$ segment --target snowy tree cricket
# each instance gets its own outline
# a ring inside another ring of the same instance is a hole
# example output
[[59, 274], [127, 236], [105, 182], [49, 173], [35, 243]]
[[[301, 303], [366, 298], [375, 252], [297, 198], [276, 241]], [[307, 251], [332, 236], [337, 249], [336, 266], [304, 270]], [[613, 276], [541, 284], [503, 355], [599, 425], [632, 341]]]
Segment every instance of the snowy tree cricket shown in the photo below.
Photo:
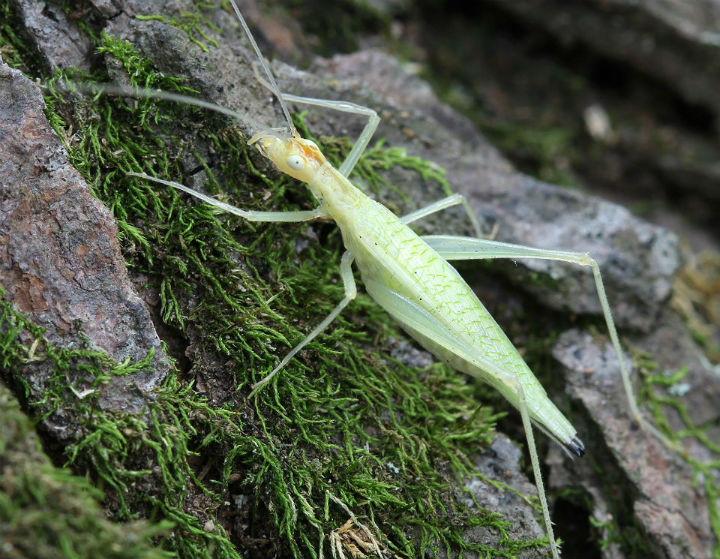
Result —
[[[540, 249], [482, 239], [475, 214], [463, 196], [452, 195], [402, 217], [398, 217], [352, 184], [348, 178], [371, 139], [380, 120], [375, 111], [349, 102], [302, 97], [282, 93], [235, 2], [231, 4], [252, 46], [263, 74], [259, 79], [278, 99], [287, 123], [285, 128], [265, 129], [246, 115], [193, 98], [162, 92], [107, 88], [108, 93], [157, 98], [196, 105], [234, 117], [256, 130], [250, 142], [282, 172], [306, 183], [319, 203], [314, 210], [283, 212], [242, 210], [178, 183], [133, 171], [129, 175], [182, 190], [209, 204], [248, 220], [262, 222], [302, 222], [331, 217], [340, 228], [346, 249], [339, 266], [345, 295], [331, 313], [288, 353], [268, 375], [253, 386], [253, 394], [260, 390], [303, 348], [326, 328], [356, 296], [357, 291], [351, 264], [357, 265], [367, 292], [382, 307], [423, 347], [452, 367], [492, 385], [521, 413], [545, 525], [553, 557], [559, 557], [554, 537], [532, 430], [533, 424], [571, 455], [582, 456], [585, 450], [576, 430], [546, 395], [545, 391], [513, 345], [467, 284], [448, 261], [454, 260], [531, 258], [563, 261], [591, 268], [610, 338], [618, 359], [622, 379], [632, 415], [641, 425], [645, 425], [637, 406], [598, 265], [587, 253]], [[339, 168], [332, 167], [314, 142], [301, 138], [290, 117], [288, 103], [320, 106], [365, 117], [367, 122], [360, 136]], [[408, 225], [431, 214], [458, 205], [462, 206], [478, 234], [477, 238], [444, 235], [418, 236]]]

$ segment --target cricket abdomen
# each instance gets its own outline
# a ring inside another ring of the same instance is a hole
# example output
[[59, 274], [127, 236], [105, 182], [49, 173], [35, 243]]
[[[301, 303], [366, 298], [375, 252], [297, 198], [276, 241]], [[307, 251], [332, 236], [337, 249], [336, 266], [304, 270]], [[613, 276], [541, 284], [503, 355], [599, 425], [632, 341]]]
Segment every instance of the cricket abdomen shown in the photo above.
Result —
[[445, 260], [416, 234], [385, 207], [369, 200], [370, 204], [363, 204], [362, 215], [355, 218], [349, 235], [345, 236], [346, 246], [354, 255], [362, 276], [379, 282], [424, 308], [440, 323], [474, 347], [481, 345], [485, 354], [513, 374], [521, 375], [529, 371], [510, 341], [472, 290], [452, 265]]
[[[519, 395], [515, 381], [521, 385], [531, 418], [541, 429], [572, 453], [580, 455], [585, 451], [572, 425], [549, 399], [544, 389], [511, 342], [456, 269], [386, 208], [368, 199], [358, 210], [358, 214], [348, 224], [340, 223], [347, 248], [353, 253], [366, 285], [380, 283], [426, 310], [437, 323], [437, 328], [442, 328], [500, 368], [512, 378], [513, 382], [494, 377], [471, 362], [449, 351], [429, 337], [402, 325], [422, 346], [452, 367], [489, 383], [499, 390], [515, 407], [519, 408]], [[344, 225], [350, 228], [346, 235]], [[386, 309], [392, 315], [392, 309]]]

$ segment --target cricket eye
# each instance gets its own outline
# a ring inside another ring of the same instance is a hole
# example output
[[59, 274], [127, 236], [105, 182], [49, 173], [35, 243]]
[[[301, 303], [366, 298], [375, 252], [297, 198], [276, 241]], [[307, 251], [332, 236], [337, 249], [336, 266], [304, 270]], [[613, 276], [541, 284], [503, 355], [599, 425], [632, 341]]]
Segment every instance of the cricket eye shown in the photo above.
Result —
[[305, 162], [304, 158], [299, 155], [292, 155], [287, 158], [287, 165], [291, 168], [295, 170], [302, 170], [305, 166]]

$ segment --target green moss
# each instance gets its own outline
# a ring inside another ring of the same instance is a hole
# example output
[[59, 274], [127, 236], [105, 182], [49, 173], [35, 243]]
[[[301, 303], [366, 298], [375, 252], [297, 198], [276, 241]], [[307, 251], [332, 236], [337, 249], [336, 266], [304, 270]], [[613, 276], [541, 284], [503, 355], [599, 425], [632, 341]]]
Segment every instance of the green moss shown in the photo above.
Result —
[[209, 52], [209, 46], [218, 47], [217, 41], [208, 35], [204, 28], [211, 29], [215, 31], [220, 31], [217, 27], [212, 24], [208, 18], [203, 12], [210, 9], [215, 8], [214, 4], [195, 0], [193, 12], [188, 12], [169, 18], [159, 14], [147, 15], [135, 15], [137, 19], [143, 21], [159, 21], [178, 28], [186, 32], [188, 38], [205, 52]]
[[[110, 499], [117, 501], [118, 519], [133, 519], [142, 511], [141, 504], [148, 504], [162, 515], [153, 528], [144, 524], [120, 538], [124, 532], [121, 526], [110, 529], [102, 527], [108, 534], [100, 542], [111, 547], [113, 556], [132, 557], [135, 551], [143, 549], [141, 540], [157, 533], [168, 532], [166, 547], [182, 556], [211, 557], [213, 548], [222, 556], [237, 556], [221, 529], [216, 533], [206, 533], [199, 520], [185, 513], [183, 509], [188, 483], [196, 478], [187, 461], [193, 454], [189, 447], [191, 439], [197, 432], [193, 414], [221, 416], [222, 412], [211, 409], [199, 399], [189, 398], [190, 387], [178, 385], [175, 377], [169, 377], [156, 395], [156, 401], [144, 416], [98, 410], [95, 402], [99, 394], [91, 389], [118, 375], [131, 374], [147, 367], [152, 359], [152, 351], [144, 360], [133, 364], [126, 362], [119, 364], [103, 353], [85, 348], [70, 349], [53, 345], [43, 337], [43, 332], [1, 298], [5, 292], [0, 288], [0, 368], [25, 387], [25, 394], [39, 419], [51, 417], [56, 413], [74, 425], [78, 439], [65, 448], [67, 464], [84, 471], [109, 493]], [[88, 507], [90, 517], [68, 522], [69, 535], [63, 535], [63, 516], [86, 504], [87, 499], [76, 502], [69, 498], [68, 509], [48, 507], [48, 539], [59, 538], [64, 542], [58, 553], [41, 553], [37, 556], [75, 557], [104, 555], [112, 552], [105, 550], [87, 554], [75, 551], [75, 539], [86, 540], [88, 533], [94, 533], [92, 515], [101, 516], [97, 504]], [[45, 391], [38, 397], [18, 374], [27, 363], [50, 365], [51, 374]], [[22, 523], [32, 504], [22, 492], [26, 490], [36, 497], [31, 487], [26, 484], [16, 490], [9, 502], [18, 509], [15, 521]], [[17, 538], [17, 548], [32, 544], [34, 537], [22, 532]], [[117, 546], [124, 546], [133, 537], [139, 538], [138, 547], [129, 546], [127, 555], [116, 552]], [[172, 556], [172, 553], [146, 551], [142, 556]], [[82, 383], [90, 388], [79, 395], [73, 384]], [[140, 456], [147, 458], [147, 467], [138, 468], [137, 462]], [[169, 533], [172, 526], [181, 531], [180, 536]], [[81, 484], [70, 479], [65, 489], [72, 490], [71, 483]], [[57, 477], [68, 476], [63, 470], [58, 470]], [[38, 507], [51, 501], [43, 498]], [[91, 493], [94, 499], [103, 492]], [[40, 530], [44, 524], [40, 523], [34, 527]], [[83, 488], [91, 487], [84, 481]]]
[[[633, 359], [644, 379], [640, 398], [655, 417], [655, 423], [663, 434], [681, 450], [681, 440], [688, 437], [694, 438], [707, 448], [714, 459], [702, 462], [684, 453], [685, 459], [694, 470], [694, 480], [703, 480], [707, 498], [711, 526], [716, 538], [716, 542], [713, 553], [716, 556], [720, 554], [720, 510], [718, 506], [718, 496], [720, 496], [720, 488], [717, 481], [716, 472], [720, 465], [720, 446], [708, 436], [707, 431], [715, 426], [714, 421], [704, 425], [696, 425], [692, 420], [685, 404], [672, 394], [672, 386], [678, 386], [688, 373], [688, 368], [683, 368], [674, 372], [660, 371], [657, 363], [648, 354], [636, 352]], [[665, 408], [673, 408], [684, 424], [686, 428], [676, 431], [671, 427], [665, 414]]]
[[32, 52], [20, 35], [15, 25], [15, 16], [10, 4], [9, 0], [0, 0], [0, 56], [4, 62], [13, 68], [26, 72], [30, 71], [30, 68], [36, 69], [40, 67], [36, 54]]
[[[153, 544], [152, 538], [169, 534], [172, 524], [166, 521], [150, 523], [144, 521], [121, 524], [109, 522], [99, 504], [103, 496], [87, 479], [72, 475], [67, 469], [54, 467], [43, 452], [33, 422], [21, 411], [17, 401], [4, 384], [0, 383], [0, 517], [0, 551], [3, 557], [13, 558], [44, 557], [168, 557], [172, 555]], [[72, 351], [51, 346], [42, 338], [42, 333], [0, 298], [0, 369], [11, 370], [23, 362], [39, 362], [49, 359], [55, 361], [57, 376], [64, 378], [68, 370], [87, 370], [108, 363], [107, 357], [82, 350]], [[23, 337], [33, 343], [21, 343]]]
[[[219, 213], [172, 190], [127, 176], [126, 171], [139, 171], [181, 181], [189, 153], [206, 172], [206, 189], [239, 206], [252, 209], [296, 209], [308, 203], [304, 187], [259, 167], [240, 134], [222, 120], [202, 114], [207, 126], [197, 127], [198, 110], [150, 100], [131, 101], [103, 96], [90, 100], [62, 93], [57, 80], [106, 80], [103, 70], [90, 75], [66, 72], [48, 81], [46, 100], [50, 122], [63, 138], [70, 127], [76, 131], [67, 151], [95, 194], [114, 212], [128, 268], [149, 278], [147, 288], [159, 294], [161, 320], [188, 342], [190, 370], [171, 373], [142, 415], [97, 410], [93, 393], [81, 400], [72, 392], [148, 366], [149, 361], [118, 364], [89, 348], [67, 353], [42, 341], [32, 356], [21, 330], [41, 340], [41, 332], [6, 306], [7, 336], [0, 351], [11, 375], [30, 359], [49, 359], [56, 374], [43, 395], [26, 390], [39, 417], [64, 411], [79, 428], [77, 440], [64, 450], [68, 464], [97, 481], [119, 519], [141, 516], [172, 521], [175, 526], [163, 545], [180, 556], [232, 558], [244, 553], [316, 556], [328, 552], [329, 538], [354, 517], [394, 554], [411, 557], [444, 549], [449, 553], [474, 550], [488, 556], [512, 556], [526, 547], [543, 547], [545, 540], [512, 541], [509, 521], [478, 507], [470, 508], [459, 499], [463, 477], [475, 475], [469, 456], [492, 438], [494, 417], [489, 408], [478, 405], [476, 385], [441, 364], [419, 371], [394, 360], [388, 352], [399, 330], [377, 306], [361, 294], [346, 313], [284, 369], [257, 397], [249, 398], [250, 386], [265, 376], [283, 355], [332, 309], [343, 296], [336, 266], [343, 248], [339, 233], [329, 225], [293, 225], [253, 224]], [[156, 72], [129, 44], [103, 35], [98, 50], [122, 63], [133, 85], [193, 94], [181, 81]], [[439, 168], [378, 143], [360, 163], [359, 172], [371, 188], [384, 185], [378, 170], [397, 163], [447, 188]], [[464, 540], [463, 531], [472, 526], [490, 526], [500, 537], [498, 549]], [[310, 240], [301, 251], [298, 242], [311, 235], [323, 236], [322, 244]], [[343, 142], [329, 140], [329, 151], [343, 152]]]
[[640, 528], [631, 522], [622, 524], [618, 521], [618, 517], [610, 514], [610, 518], [602, 521], [590, 516], [590, 524], [599, 531], [607, 534], [599, 543], [601, 551], [605, 551], [614, 543], [619, 544], [622, 550], [629, 557], [648, 557], [653, 555], [653, 551], [648, 545], [647, 541]]

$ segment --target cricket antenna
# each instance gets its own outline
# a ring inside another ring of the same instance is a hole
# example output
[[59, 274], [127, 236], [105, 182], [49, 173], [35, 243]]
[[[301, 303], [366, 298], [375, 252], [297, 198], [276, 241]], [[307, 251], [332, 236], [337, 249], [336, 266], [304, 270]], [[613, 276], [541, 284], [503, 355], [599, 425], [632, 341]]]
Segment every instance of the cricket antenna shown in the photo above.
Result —
[[293, 123], [287, 106], [283, 99], [276, 81], [273, 75], [265, 61], [261, 52], [249, 28], [236, 3], [235, 0], [229, 0], [242, 26], [247, 37], [251, 44], [268, 80], [270, 88], [280, 103], [282, 110], [290, 129], [292, 136], [298, 138], [299, 134]]
[[68, 80], [60, 80], [69, 90], [91, 95], [105, 94], [130, 97], [142, 99], [158, 99], [196, 106], [229, 116], [247, 125], [253, 133], [259, 130], [267, 130], [267, 125], [249, 116], [201, 99], [175, 93], [151, 89], [141, 89], [137, 87], [108, 83], [96, 84], [98, 83], [75, 82]]

